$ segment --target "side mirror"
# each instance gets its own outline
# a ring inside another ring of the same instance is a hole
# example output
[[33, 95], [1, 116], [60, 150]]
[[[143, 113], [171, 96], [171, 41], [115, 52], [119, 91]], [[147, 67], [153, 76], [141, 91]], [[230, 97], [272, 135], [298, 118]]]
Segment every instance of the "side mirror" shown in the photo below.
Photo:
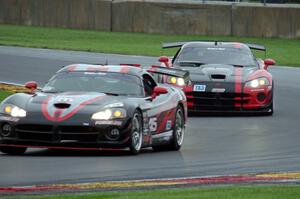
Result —
[[153, 99], [162, 94], [164, 94], [168, 93], [168, 90], [166, 88], [162, 87], [156, 86], [153, 91], [153, 93], [151, 97]]
[[167, 67], [170, 67], [169, 60], [169, 58], [165, 56], [161, 56], [158, 60], [160, 62], [164, 64], [166, 68]]
[[265, 70], [269, 67], [267, 66], [274, 65], [275, 65], [275, 61], [272, 59], [265, 59], [264, 62], [264, 66], [265, 64], [264, 68]]
[[25, 88], [30, 89], [31, 93], [34, 93], [37, 88], [37, 82], [33, 81], [30, 81], [25, 83]]

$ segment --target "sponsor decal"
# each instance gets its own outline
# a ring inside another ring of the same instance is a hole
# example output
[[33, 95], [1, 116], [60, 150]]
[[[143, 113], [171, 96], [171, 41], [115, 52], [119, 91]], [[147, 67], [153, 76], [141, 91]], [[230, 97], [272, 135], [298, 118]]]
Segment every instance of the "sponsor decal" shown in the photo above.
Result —
[[4, 116], [0, 116], [0, 120], [9, 121], [13, 122], [17, 122], [21, 119], [20, 118], [10, 117]]
[[151, 118], [149, 120], [149, 130], [152, 132], [157, 130], [157, 118], [155, 117]]
[[74, 100], [72, 98], [64, 97], [63, 98], [59, 98], [58, 97], [57, 102], [64, 103], [70, 103]]
[[166, 124], [166, 130], [170, 130], [172, 125], [172, 121], [170, 120], [168, 120]]
[[95, 125], [112, 125], [121, 126], [122, 125], [122, 121], [109, 120], [105, 120], [103, 121], [97, 121], [96, 120]]
[[224, 48], [207, 48], [207, 50], [215, 50], [224, 51], [226, 49]]
[[109, 104], [104, 106], [104, 108], [111, 108], [120, 107], [124, 107], [124, 104], [121, 102], [116, 102], [118, 103]]
[[193, 91], [202, 92], [204, 92], [206, 88], [206, 85], [201, 85], [195, 84], [197, 85], [194, 85]]
[[211, 92], [220, 93], [221, 93], [225, 92], [225, 88], [213, 88]]

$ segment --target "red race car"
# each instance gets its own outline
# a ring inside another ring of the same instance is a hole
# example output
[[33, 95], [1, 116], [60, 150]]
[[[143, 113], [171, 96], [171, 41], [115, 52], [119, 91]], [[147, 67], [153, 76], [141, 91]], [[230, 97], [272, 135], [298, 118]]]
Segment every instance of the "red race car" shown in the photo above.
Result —
[[272, 115], [274, 111], [273, 105], [274, 83], [271, 75], [268, 71], [268, 66], [276, 64], [274, 60], [268, 59], [263, 60], [254, 56], [251, 50], [257, 50], [266, 52], [266, 48], [262, 45], [231, 42], [197, 42], [181, 42], [167, 43], [163, 44], [163, 48], [172, 48], [179, 47], [179, 49], [171, 61], [166, 57], [160, 57], [159, 60], [163, 67], [171, 67], [175, 69], [179, 69], [189, 71], [190, 75], [185, 79], [172, 77], [166, 81], [170, 83], [182, 87], [187, 97], [189, 112], [238, 112], [257, 113], [265, 115]]

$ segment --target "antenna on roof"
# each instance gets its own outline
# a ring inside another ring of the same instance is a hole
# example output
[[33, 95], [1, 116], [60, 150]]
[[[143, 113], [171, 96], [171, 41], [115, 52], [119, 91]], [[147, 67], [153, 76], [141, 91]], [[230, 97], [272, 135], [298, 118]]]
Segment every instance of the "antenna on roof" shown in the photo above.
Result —
[[215, 41], [214, 45], [217, 46], [218, 42], [219, 41]]
[[108, 58], [106, 56], [105, 61], [105, 65], [108, 65]]

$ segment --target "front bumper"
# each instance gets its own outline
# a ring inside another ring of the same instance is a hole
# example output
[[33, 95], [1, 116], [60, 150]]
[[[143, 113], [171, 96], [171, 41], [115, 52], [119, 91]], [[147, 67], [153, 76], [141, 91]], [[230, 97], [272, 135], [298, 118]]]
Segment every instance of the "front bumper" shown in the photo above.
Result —
[[[26, 123], [26, 119], [16, 119], [16, 118], [0, 116], [0, 144], [7, 145], [37, 146], [41, 147], [45, 146], [49, 148], [57, 147], [70, 148], [125, 148], [128, 144], [130, 133], [130, 126], [128, 121], [123, 121], [121, 125], [97, 125], [93, 124], [78, 125], [78, 123], [46, 123], [42, 124], [37, 122]], [[113, 129], [118, 129], [119, 133], [119, 136], [111, 138], [109, 135]], [[11, 133], [4, 132], [3, 126], [8, 124], [11, 128]]]
[[217, 92], [203, 92], [185, 91], [187, 99], [188, 110], [190, 113], [197, 112], [228, 112], [232, 113], [239, 112], [253, 113], [258, 112], [269, 112], [273, 102], [273, 91], [272, 87], [265, 87], [267, 88], [254, 89], [244, 88], [242, 93], [230, 92], [219, 93]]

